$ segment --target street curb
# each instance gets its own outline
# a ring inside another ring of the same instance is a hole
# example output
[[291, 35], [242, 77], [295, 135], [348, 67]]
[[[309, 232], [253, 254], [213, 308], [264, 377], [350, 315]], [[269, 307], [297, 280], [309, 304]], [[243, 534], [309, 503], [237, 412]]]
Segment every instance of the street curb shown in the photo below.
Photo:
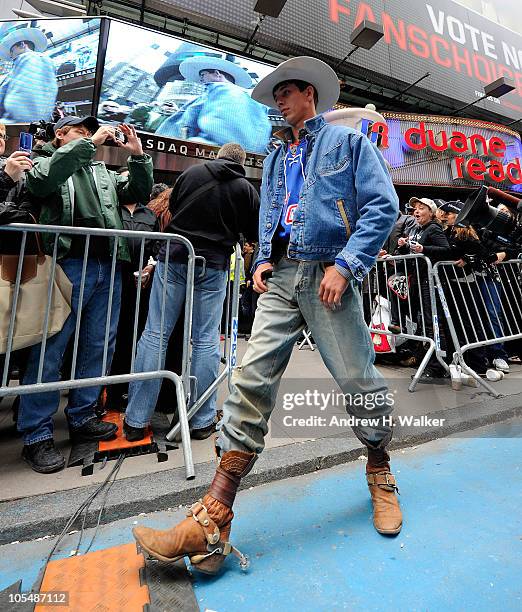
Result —
[[[105, 524], [142, 513], [149, 513], [192, 503], [204, 495], [215, 472], [215, 463], [211, 461], [196, 466], [196, 478], [187, 482], [185, 472], [183, 467], [151, 474], [125, 478], [114, 482], [100, 523]], [[365, 452], [359, 441], [354, 437], [347, 438], [323, 438], [295, 443], [266, 450], [260, 457], [253, 470], [240, 484], [243, 489], [328, 468], [356, 460]], [[80, 500], [86, 499], [99, 485], [91, 485], [66, 491], [46, 494], [0, 503], [0, 545], [17, 541], [26, 541], [47, 535], [60, 533], [68, 518], [78, 507]], [[470, 404], [429, 414], [430, 419], [445, 419], [441, 427], [416, 427], [414, 433], [399, 432], [390, 445], [391, 450], [409, 447], [510, 419], [522, 416], [522, 393]], [[91, 506], [85, 527], [95, 527], [100, 506], [98, 501]]]

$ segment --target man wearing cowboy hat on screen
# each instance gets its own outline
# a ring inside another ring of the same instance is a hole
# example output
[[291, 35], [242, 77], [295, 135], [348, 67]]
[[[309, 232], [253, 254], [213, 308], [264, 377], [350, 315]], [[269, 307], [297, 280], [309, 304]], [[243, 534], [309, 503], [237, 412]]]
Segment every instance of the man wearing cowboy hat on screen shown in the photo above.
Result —
[[21, 123], [42, 120], [51, 120], [58, 89], [54, 64], [51, 59], [43, 54], [47, 47], [47, 39], [44, 33], [38, 28], [25, 25], [11, 28], [0, 35], [0, 58], [13, 60], [13, 68], [0, 85], [0, 121], [10, 123]]
[[[305, 327], [310, 328], [324, 362], [345, 395], [347, 413], [359, 420], [353, 431], [368, 450], [367, 480], [372, 498], [374, 527], [382, 534], [397, 535], [403, 523], [386, 447], [392, 436], [389, 416], [392, 410], [390, 403], [365, 401], [386, 393], [386, 384], [374, 366], [374, 351], [364, 319], [357, 285], [369, 271], [398, 214], [398, 200], [381, 155], [365, 135], [345, 126], [328, 125], [319, 113], [327, 110], [338, 100], [339, 84], [335, 72], [326, 64], [312, 57], [298, 57], [286, 61], [259, 83], [252, 94], [255, 100], [278, 109], [291, 127], [282, 135], [282, 145], [265, 158], [259, 224], [259, 252], [253, 284], [260, 295], [252, 333], [242, 364], [233, 377], [234, 390], [223, 405], [223, 416], [216, 444], [220, 463], [207, 495], [189, 510], [189, 518], [166, 532], [137, 526], [133, 534], [143, 549], [156, 558], [171, 562], [187, 555], [195, 569], [216, 574], [229, 552], [242, 556], [229, 543], [233, 503], [241, 478], [248, 473], [262, 449], [281, 379], [296, 342]], [[372, 417], [372, 426], [361, 419]]]
[[247, 71], [237, 64], [222, 58], [207, 56], [195, 56], [182, 61], [178, 70], [187, 81], [205, 84], [205, 91], [187, 104], [161, 124], [155, 132], [160, 135], [186, 139], [220, 146], [229, 142], [237, 142], [248, 152], [265, 153], [271, 134], [271, 126], [268, 119], [267, 108], [252, 99], [246, 90], [252, 88], [252, 80]]

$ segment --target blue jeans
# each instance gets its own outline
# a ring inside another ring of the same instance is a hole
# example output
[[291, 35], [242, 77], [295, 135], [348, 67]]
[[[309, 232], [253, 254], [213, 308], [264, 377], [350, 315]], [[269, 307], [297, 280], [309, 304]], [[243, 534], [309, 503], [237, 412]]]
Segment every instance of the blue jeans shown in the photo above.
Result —
[[[501, 322], [502, 311], [501, 300], [501, 285], [491, 278], [486, 276], [477, 279], [487, 312], [491, 321], [491, 325], [492, 331], [495, 337], [501, 337], [508, 334], [508, 330], [503, 329]], [[494, 344], [486, 346], [486, 352], [490, 360], [497, 359], [497, 358], [507, 360], [508, 356], [503, 343]], [[485, 324], [488, 325], [489, 321]]]
[[[220, 359], [219, 331], [221, 315], [226, 291], [227, 271], [207, 268], [204, 277], [200, 278], [196, 268], [192, 324], [192, 352], [191, 375], [197, 377], [197, 396], [201, 396], [204, 392], [218, 376]], [[165, 271], [165, 264], [159, 261], [154, 276], [149, 305], [149, 311], [145, 329], [139, 341], [135, 366], [136, 373], [158, 370], [158, 362], [160, 338], [161, 310]], [[185, 301], [187, 265], [170, 261], [167, 272], [166, 307], [159, 369], [164, 368], [167, 345]], [[161, 385], [161, 379], [134, 382], [129, 385], [129, 398], [125, 419], [130, 426], [142, 428], [148, 425], [155, 408]], [[208, 426], [213, 422], [216, 412], [216, 393], [214, 393], [191, 420], [191, 429], [200, 429]]]
[[[361, 297], [353, 279], [349, 284], [338, 308], [334, 311], [326, 309], [319, 299], [318, 290], [325, 273], [324, 264], [316, 261], [297, 262], [283, 257], [274, 267], [272, 278], [268, 282], [268, 291], [260, 296], [249, 343], [241, 364], [233, 373], [233, 391], [223, 405], [223, 415], [217, 444], [222, 451], [236, 450], [261, 453], [264, 447], [264, 438], [268, 431], [268, 421], [274, 408], [282, 377], [291, 357], [296, 341], [306, 326], [310, 329], [324, 363], [345, 395], [368, 397], [387, 394], [386, 383], [374, 365], [375, 354], [369, 331], [363, 317]], [[369, 448], [384, 448], [392, 437], [391, 414], [393, 407], [389, 402], [374, 407], [365, 401], [361, 404], [346, 403], [346, 412], [359, 419], [371, 418], [372, 422], [353, 426], [354, 434]]]
[[[87, 378], [103, 376], [102, 366], [108, 302], [112, 298], [112, 309], [108, 342], [107, 369], [110, 368], [114, 348], [121, 296], [121, 277], [119, 264], [117, 265], [112, 296], [109, 291], [110, 287], [111, 262], [92, 258], [87, 263], [76, 369], [76, 378]], [[82, 259], [69, 258], [59, 263], [73, 285], [71, 313], [60, 332], [47, 340], [42, 377], [42, 382], [52, 382], [60, 380], [60, 370], [66, 349], [75, 331], [82, 271]], [[29, 394], [21, 397], [18, 419], [18, 429], [23, 435], [25, 445], [53, 438], [53, 416], [59, 408], [60, 394], [59, 390], [50, 392]], [[101, 389], [100, 385], [86, 388], [71, 389], [68, 398], [67, 417], [72, 427], [79, 427], [95, 416], [94, 407]], [[41, 344], [32, 347], [23, 384], [34, 384], [37, 378]]]

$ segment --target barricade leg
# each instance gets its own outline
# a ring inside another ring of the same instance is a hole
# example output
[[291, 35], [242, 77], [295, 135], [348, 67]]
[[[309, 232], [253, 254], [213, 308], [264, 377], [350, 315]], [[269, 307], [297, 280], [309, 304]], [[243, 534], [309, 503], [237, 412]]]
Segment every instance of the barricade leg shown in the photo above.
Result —
[[313, 351], [315, 350], [310, 338], [312, 337], [311, 331], [307, 329], [303, 329], [303, 338], [298, 346], [298, 350], [304, 349], [303, 348], [306, 343], [312, 352]]
[[475, 370], [474, 370], [466, 364], [464, 354], [465, 356], [465, 351], [458, 355], [458, 360], [463, 372], [467, 374], [472, 376], [477, 382], [493, 396], [496, 398], [502, 397], [504, 395], [499, 392], [491, 385], [485, 380], [478, 375]]
[[424, 356], [414, 375], [411, 383], [408, 388], [409, 392], [414, 392], [419, 380], [424, 372], [425, 369], [433, 358], [435, 351], [435, 343], [433, 340], [429, 340], [429, 347]]
[[178, 425], [181, 432], [182, 447], [184, 459], [186, 475], [186, 479], [192, 479], [195, 477], [195, 473], [192, 453], [188, 414], [183, 383], [181, 378], [174, 374], [169, 372], [168, 378], [174, 382], [176, 389], [176, 394], [178, 407], [179, 421]]
[[[478, 286], [476, 274], [471, 281], [466, 277], [462, 271], [457, 269], [453, 263], [441, 262], [434, 267], [433, 276], [448, 328], [454, 346], [453, 363], [460, 366], [465, 374], [472, 376], [477, 382], [491, 394], [497, 398], [501, 395], [466, 363], [465, 354], [467, 350], [482, 347], [488, 345], [487, 332], [488, 325], [484, 326], [483, 320], [490, 319], [484, 300]], [[460, 334], [456, 332], [456, 322], [458, 322]], [[448, 274], [448, 267], [451, 273], [451, 280]], [[492, 330], [492, 324], [488, 327]], [[454, 314], [457, 318], [453, 319]]]

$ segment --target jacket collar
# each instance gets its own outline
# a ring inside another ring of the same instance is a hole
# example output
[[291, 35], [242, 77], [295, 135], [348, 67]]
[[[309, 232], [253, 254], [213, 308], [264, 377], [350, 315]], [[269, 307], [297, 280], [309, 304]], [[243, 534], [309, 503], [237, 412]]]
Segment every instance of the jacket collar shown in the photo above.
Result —
[[[308, 134], [315, 134], [321, 130], [327, 123], [322, 114], [305, 121], [304, 128], [302, 128], [299, 133], [299, 137], [302, 138]], [[293, 141], [293, 133], [290, 127], [275, 132], [274, 136], [285, 143]]]
[[[51, 142], [46, 143], [40, 148], [33, 151], [36, 157], [42, 156], [46, 157], [50, 157], [58, 150]], [[89, 165], [94, 166], [98, 166], [104, 163], [101, 161], [92, 160]]]
[[37, 154], [39, 155], [52, 156], [57, 150], [57, 148], [51, 143], [53, 142], [46, 142], [38, 151], [37, 149]]

